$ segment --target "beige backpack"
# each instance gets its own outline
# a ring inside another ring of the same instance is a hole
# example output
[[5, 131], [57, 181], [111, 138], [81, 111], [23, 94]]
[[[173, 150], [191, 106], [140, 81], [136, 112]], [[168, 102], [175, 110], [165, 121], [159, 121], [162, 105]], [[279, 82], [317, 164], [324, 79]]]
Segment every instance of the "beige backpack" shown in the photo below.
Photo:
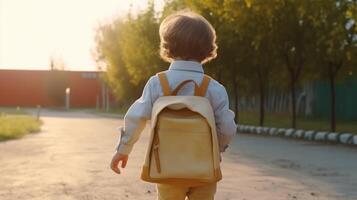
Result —
[[[164, 96], [158, 98], [155, 102], [153, 106], [151, 121], [150, 140], [141, 176], [142, 180], [155, 183], [165, 183], [189, 186], [196, 186], [219, 181], [222, 177], [220, 166], [219, 150], [215, 124], [214, 114], [210, 103], [208, 99], [204, 97], [210, 80], [210, 76], [204, 75], [201, 85], [197, 85], [193, 80], [188, 80], [181, 82], [171, 93], [166, 76], [164, 72], [160, 72], [158, 75], [163, 90]], [[195, 85], [195, 96], [176, 96], [178, 92], [183, 86], [192, 81]]]

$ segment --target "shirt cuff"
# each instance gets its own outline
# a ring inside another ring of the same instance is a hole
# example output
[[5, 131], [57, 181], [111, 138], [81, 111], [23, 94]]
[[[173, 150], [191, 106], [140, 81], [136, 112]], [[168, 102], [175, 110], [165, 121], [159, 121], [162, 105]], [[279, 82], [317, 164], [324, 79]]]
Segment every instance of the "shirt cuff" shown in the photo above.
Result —
[[119, 144], [116, 149], [118, 153], [125, 155], [129, 155], [131, 152], [133, 147], [130, 145], [123, 144]]
[[134, 146], [122, 143], [122, 138], [124, 134], [124, 127], [119, 127], [118, 129], [120, 133], [120, 138], [116, 147], [116, 151], [121, 154], [125, 155], [129, 155], [133, 147]]

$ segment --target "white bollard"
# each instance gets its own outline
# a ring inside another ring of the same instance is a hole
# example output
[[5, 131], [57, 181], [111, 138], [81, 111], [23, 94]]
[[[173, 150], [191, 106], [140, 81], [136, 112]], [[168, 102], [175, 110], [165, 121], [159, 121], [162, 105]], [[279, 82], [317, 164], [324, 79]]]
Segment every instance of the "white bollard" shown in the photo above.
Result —
[[295, 132], [293, 136], [295, 138], [303, 138], [304, 130], [299, 130], [295, 131]]
[[256, 127], [256, 134], [262, 134], [263, 132], [263, 127]]
[[352, 136], [353, 138], [353, 135], [349, 133], [344, 133], [339, 136], [340, 140], [341, 143], [346, 144], [350, 144], [352, 143], [351, 138]]
[[338, 140], [338, 133], [334, 132], [330, 132], [332, 133], [328, 133], [327, 140], [331, 142], [337, 142]]
[[353, 144], [356, 145], [357, 145], [357, 135], [353, 136]]
[[269, 132], [269, 128], [267, 127], [263, 127], [263, 134], [268, 134]]
[[285, 132], [284, 136], [289, 137], [291, 137], [293, 134], [295, 130], [293, 129], [287, 129]]
[[276, 135], [277, 133], [277, 128], [271, 128], [269, 131], [269, 135]]
[[304, 139], [308, 140], [312, 140], [315, 138], [313, 138], [315, 131], [310, 130], [305, 132]]
[[38, 122], [40, 119], [41, 106], [39, 105], [37, 105], [37, 111], [36, 118]]
[[277, 132], [277, 135], [284, 135], [284, 134], [286, 130], [285, 128], [279, 128]]
[[314, 140], [319, 141], [325, 141], [327, 133], [328, 132], [318, 132], [315, 136]]

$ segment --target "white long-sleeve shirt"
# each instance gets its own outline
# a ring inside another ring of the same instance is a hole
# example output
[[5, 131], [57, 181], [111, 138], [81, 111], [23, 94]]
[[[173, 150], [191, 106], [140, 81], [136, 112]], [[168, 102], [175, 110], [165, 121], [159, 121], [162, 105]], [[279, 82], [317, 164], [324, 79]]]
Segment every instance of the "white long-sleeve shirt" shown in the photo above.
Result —
[[[156, 100], [161, 96], [163, 96], [163, 92], [157, 75], [153, 75], [148, 81], [145, 86], [141, 97], [132, 104], [125, 115], [124, 120], [124, 127], [121, 128], [121, 135], [116, 148], [119, 153], [129, 155], [134, 145], [139, 138], [141, 133], [145, 127], [146, 121], [150, 119], [153, 105]], [[209, 99], [214, 112], [215, 119], [220, 151], [224, 152], [233, 136], [235, 135], [237, 126], [234, 120], [234, 112], [229, 109], [229, 102], [226, 90], [220, 83], [212, 79], [208, 86], [205, 97]], [[204, 73], [201, 63], [192, 61], [177, 60], [172, 62], [168, 70], [165, 71], [171, 90], [183, 81], [190, 79], [194, 80], [197, 84], [201, 84]], [[179, 91], [178, 95], [193, 95], [194, 91], [194, 83], [188, 83]]]

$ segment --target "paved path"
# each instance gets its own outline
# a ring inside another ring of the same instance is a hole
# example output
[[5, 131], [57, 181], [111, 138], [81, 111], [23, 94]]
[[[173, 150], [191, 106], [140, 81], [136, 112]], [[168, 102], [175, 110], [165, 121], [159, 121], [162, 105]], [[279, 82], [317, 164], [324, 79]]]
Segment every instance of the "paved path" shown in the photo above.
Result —
[[[0, 200], [7, 200], [53, 200], [70, 200], [117, 199], [146, 200], [155, 199], [156, 192], [154, 185], [142, 182], [139, 178], [141, 164], [146, 150], [147, 132], [143, 134], [130, 157], [127, 168], [122, 175], [116, 175], [109, 170], [109, 162], [118, 136], [114, 128], [124, 123], [119, 119], [99, 117], [91, 114], [76, 112], [63, 112], [45, 111], [43, 118], [44, 124], [42, 133], [29, 135], [19, 140], [14, 140], [0, 143]], [[299, 141], [243, 135], [239, 135], [234, 140], [232, 146], [223, 158], [223, 171], [224, 179], [219, 186], [216, 200], [276, 200], [299, 199], [307, 200], [344, 199], [357, 199], [357, 149], [341, 146], [334, 146], [308, 143]]]

